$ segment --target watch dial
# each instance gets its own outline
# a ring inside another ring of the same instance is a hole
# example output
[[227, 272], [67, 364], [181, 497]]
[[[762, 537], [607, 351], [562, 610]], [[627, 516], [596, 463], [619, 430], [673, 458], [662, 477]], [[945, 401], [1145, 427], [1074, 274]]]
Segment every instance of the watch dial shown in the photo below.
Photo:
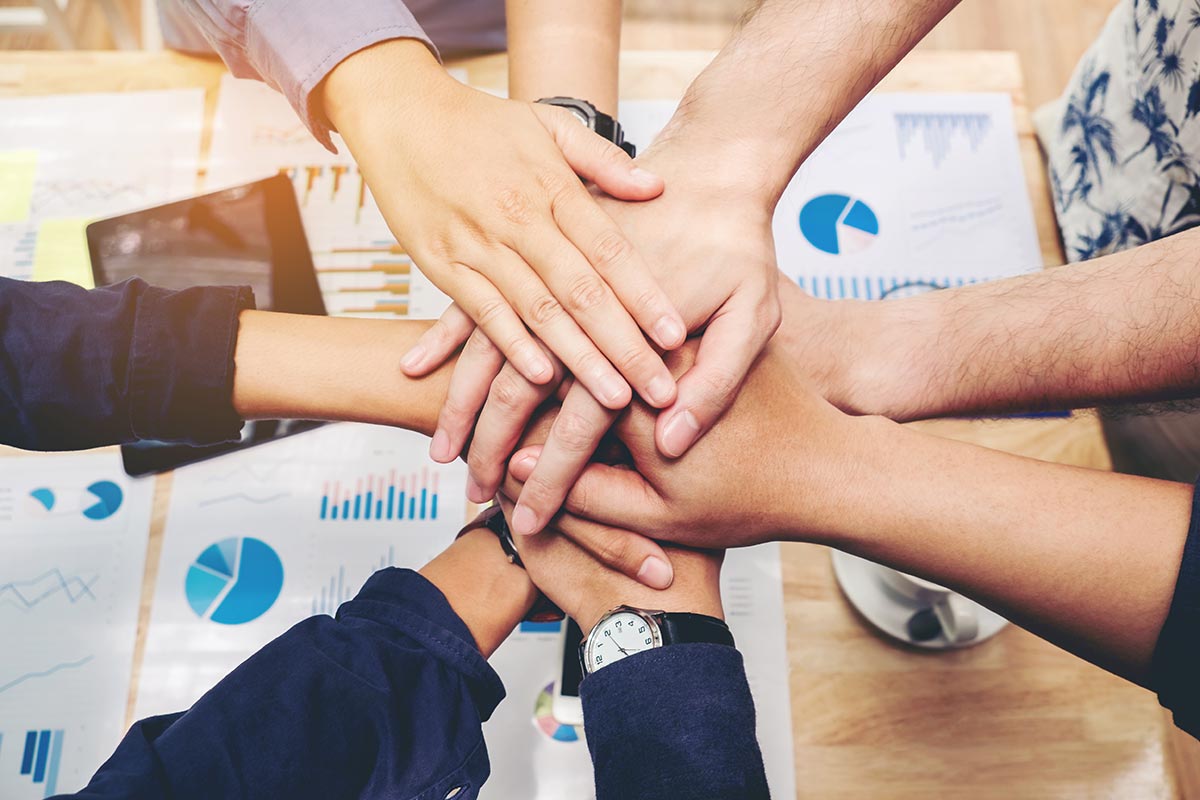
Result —
[[630, 612], [619, 612], [602, 621], [593, 631], [588, 641], [586, 658], [589, 672], [593, 672], [609, 664], [639, 652], [651, 649], [656, 646], [657, 636], [650, 623], [638, 615]]

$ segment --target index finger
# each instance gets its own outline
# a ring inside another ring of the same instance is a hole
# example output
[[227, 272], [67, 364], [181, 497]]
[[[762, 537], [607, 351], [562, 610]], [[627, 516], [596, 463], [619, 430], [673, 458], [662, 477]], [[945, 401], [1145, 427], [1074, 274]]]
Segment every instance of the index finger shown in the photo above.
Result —
[[521, 491], [511, 520], [513, 532], [522, 535], [531, 535], [541, 530], [562, 505], [572, 484], [584, 469], [592, 455], [619, 413], [603, 407], [582, 384], [576, 383], [571, 386], [553, 423], [539, 461]]

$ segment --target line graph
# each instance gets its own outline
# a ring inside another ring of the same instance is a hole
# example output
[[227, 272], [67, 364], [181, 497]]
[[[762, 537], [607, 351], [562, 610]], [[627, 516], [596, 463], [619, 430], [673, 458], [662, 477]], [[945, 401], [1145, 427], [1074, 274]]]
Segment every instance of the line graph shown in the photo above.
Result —
[[64, 670], [75, 669], [83, 666], [93, 660], [94, 656], [90, 655], [76, 661], [59, 663], [45, 670], [27, 673], [16, 678], [6, 683], [0, 684], [0, 694], [19, 685], [28, 680], [50, 676]]
[[290, 492], [285, 491], [259, 497], [240, 492], [223, 496], [206, 499], [199, 502], [198, 505], [204, 507], [239, 501], [249, 503], [255, 505], [265, 505], [290, 496]]
[[61, 593], [67, 597], [69, 603], [73, 605], [83, 598], [96, 599], [91, 589], [99, 579], [98, 575], [86, 580], [78, 576], [67, 577], [57, 568], [53, 568], [32, 579], [24, 581], [16, 581], [0, 584], [0, 605], [8, 604], [22, 611], [32, 610], [42, 602]]

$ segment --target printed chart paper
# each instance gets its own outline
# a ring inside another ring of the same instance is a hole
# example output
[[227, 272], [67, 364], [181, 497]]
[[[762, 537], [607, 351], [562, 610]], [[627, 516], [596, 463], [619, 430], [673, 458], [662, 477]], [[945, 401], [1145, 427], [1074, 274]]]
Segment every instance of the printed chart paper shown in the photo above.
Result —
[[315, 614], [333, 614], [342, 601], [352, 598], [373, 571], [389, 566], [419, 568], [450, 543], [465, 521], [465, 465], [438, 465], [427, 458], [428, 438], [407, 431], [368, 425], [336, 424], [175, 470], [137, 701], [137, 717], [184, 709], [254, 652], [299, 621]]
[[281, 94], [256, 81], [240, 80], [227, 75], [222, 81], [206, 180], [207, 191], [283, 173], [292, 179], [326, 305], [330, 315], [385, 318], [437, 318], [451, 301], [415, 267], [392, 235], [345, 144], [335, 135], [338, 154], [331, 153], [316, 141]]
[[[811, 156], [789, 184], [776, 210], [773, 226], [779, 268], [813, 296], [830, 299], [881, 299], [998, 278], [1040, 269], [1042, 261], [1018, 145], [1010, 96], [1002, 93], [946, 94], [882, 93], [868, 96]], [[672, 101], [629, 101], [621, 104], [622, 121], [632, 141], [644, 148], [674, 113]]]
[[[482, 800], [505, 800], [518, 797], [533, 800], [581, 800], [595, 797], [592, 767], [585, 739], [573, 728], [558, 724], [549, 713], [549, 686], [558, 678], [560, 637], [559, 624], [526, 623], [499, 648], [489, 661], [503, 679], [507, 696], [483, 728], [493, 773], [481, 791]], [[779, 544], [772, 543], [728, 552], [722, 572], [721, 589], [726, 616], [744, 660], [757, 714], [757, 731], [772, 797], [795, 797], [795, 774]]]
[[39, 798], [81, 789], [118, 744], [124, 728], [153, 494], [153, 480], [132, 480], [124, 474], [118, 452], [63, 456], [29, 456], [0, 458], [0, 633], [6, 643], [0, 649], [0, 796], [8, 800]]
[[0, 276], [40, 280], [66, 279], [89, 287], [93, 284], [83, 228], [92, 220], [194, 195], [196, 188], [204, 96], [201, 88], [145, 92], [80, 94], [0, 99]]

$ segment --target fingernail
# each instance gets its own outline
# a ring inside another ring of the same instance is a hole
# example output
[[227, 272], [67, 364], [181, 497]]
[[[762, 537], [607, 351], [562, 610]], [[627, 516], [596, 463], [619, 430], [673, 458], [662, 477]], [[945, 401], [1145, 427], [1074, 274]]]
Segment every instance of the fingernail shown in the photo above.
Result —
[[519, 535], [529, 535], [534, 533], [537, 529], [538, 520], [536, 514], [526, 506], [518, 505], [513, 512], [511, 522], [513, 531]]
[[482, 503], [486, 502], [490, 499], [488, 495], [479, 484], [471, 473], [467, 475], [467, 493], [468, 499], [475, 503]]
[[658, 407], [662, 407], [668, 404], [673, 400], [674, 390], [674, 381], [664, 374], [651, 379], [646, 388], [646, 393], [648, 401]]
[[407, 370], [415, 369], [426, 357], [427, 351], [424, 345], [417, 344], [407, 353], [403, 357], [401, 361], [401, 367]]
[[654, 326], [654, 335], [659, 345], [668, 348], [673, 347], [681, 343], [686, 336], [686, 331], [681, 324], [672, 317], [664, 316]]
[[529, 377], [536, 379], [541, 379], [548, 376], [553, 371], [553, 367], [539, 348], [534, 347], [530, 347], [526, 353], [527, 367]]
[[677, 457], [683, 454], [695, 440], [700, 430], [700, 425], [690, 410], [684, 409], [673, 416], [667, 424], [664, 431], [663, 440], [665, 454], [672, 457]]
[[537, 459], [531, 454], [525, 454], [515, 459], [512, 466], [522, 471], [531, 471], [536, 467]]
[[673, 572], [670, 564], [655, 556], [649, 556], [643, 561], [636, 578], [639, 583], [654, 589], [667, 589], [673, 581]]
[[432, 438], [430, 448], [430, 457], [435, 461], [442, 463], [446, 463], [451, 460], [450, 445], [449, 435], [439, 427], [435, 432]]
[[626, 401], [626, 384], [618, 375], [608, 375], [600, 380], [599, 388], [602, 400], [612, 407], [619, 407], [624, 405]]
[[651, 172], [640, 167], [634, 166], [630, 172], [630, 176], [639, 182], [646, 184], [654, 183], [658, 180], [658, 176]]

